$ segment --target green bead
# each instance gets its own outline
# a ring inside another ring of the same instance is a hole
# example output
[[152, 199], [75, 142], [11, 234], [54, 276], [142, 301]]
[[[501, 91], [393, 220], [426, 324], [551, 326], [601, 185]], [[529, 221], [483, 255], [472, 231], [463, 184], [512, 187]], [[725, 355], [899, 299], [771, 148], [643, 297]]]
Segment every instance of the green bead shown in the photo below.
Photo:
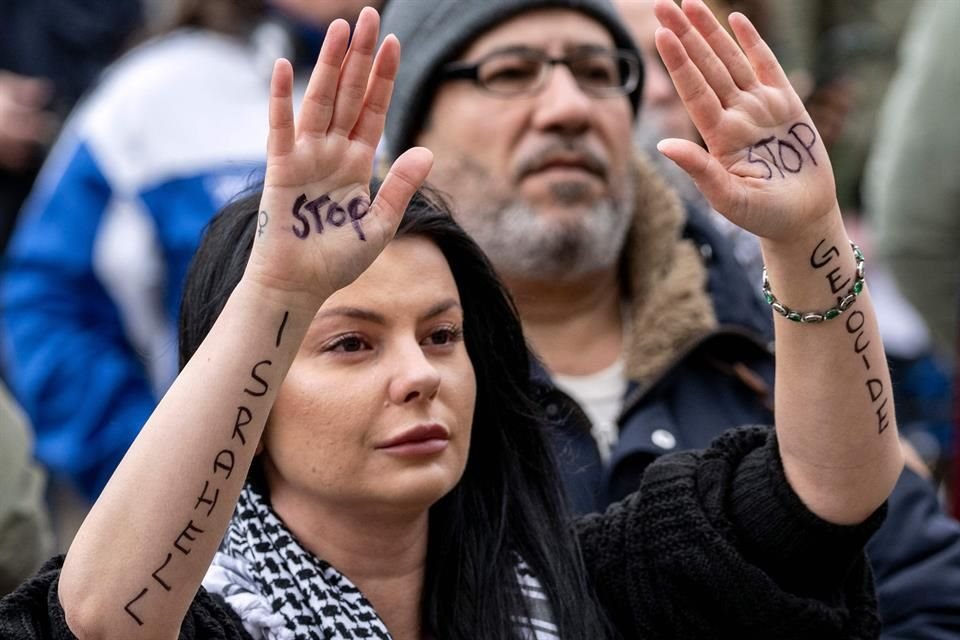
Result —
[[859, 248], [858, 248], [854, 250], [854, 252], [855, 258], [859, 261], [864, 261], [864, 256], [862, 252]]
[[795, 322], [801, 322], [802, 318], [801, 314], [795, 312], [791, 312], [786, 316], [788, 320]]
[[842, 313], [838, 309], [834, 308], [830, 308], [832, 309], [827, 310], [824, 315], [826, 320], [830, 320], [837, 317]]
[[775, 298], [772, 293], [768, 292], [764, 292], [764, 297], [768, 305], [772, 305], [775, 302]]
[[853, 291], [855, 295], [859, 295], [862, 291], [863, 290], [864, 282], [863, 280], [856, 281], [853, 287]]

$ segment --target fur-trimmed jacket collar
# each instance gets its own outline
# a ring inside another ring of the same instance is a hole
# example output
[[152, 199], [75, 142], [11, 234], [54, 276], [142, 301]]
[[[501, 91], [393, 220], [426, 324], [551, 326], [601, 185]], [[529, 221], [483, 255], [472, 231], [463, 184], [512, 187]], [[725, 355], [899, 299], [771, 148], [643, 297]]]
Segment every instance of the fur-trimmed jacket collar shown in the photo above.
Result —
[[679, 197], [657, 172], [648, 158], [638, 151], [635, 164], [636, 180], [636, 203], [633, 220], [622, 258], [624, 293], [630, 320], [627, 334], [626, 371], [629, 379], [643, 386], [662, 375], [678, 355], [718, 327], [717, 317], [707, 289], [707, 272], [697, 245], [681, 236], [685, 215]]

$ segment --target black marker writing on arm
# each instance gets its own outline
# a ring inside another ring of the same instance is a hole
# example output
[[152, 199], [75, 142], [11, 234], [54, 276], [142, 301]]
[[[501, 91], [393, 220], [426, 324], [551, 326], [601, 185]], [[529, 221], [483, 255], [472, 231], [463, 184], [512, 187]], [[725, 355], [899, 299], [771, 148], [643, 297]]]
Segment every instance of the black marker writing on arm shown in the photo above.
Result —
[[[889, 396], [882, 379], [870, 375], [872, 364], [865, 353], [874, 339], [866, 333], [866, 315], [861, 310], [854, 310], [845, 318], [845, 327], [848, 334], [853, 337], [853, 353], [861, 359], [867, 374], [864, 385], [869, 396], [877, 419], [877, 434], [881, 434], [890, 426]], [[816, 272], [832, 266], [833, 261], [841, 255], [839, 248], [833, 245], [824, 248], [827, 240], [823, 239], [816, 246], [810, 255], [810, 263]], [[844, 290], [844, 285], [837, 285], [840, 269], [837, 267], [828, 271], [824, 276], [833, 295]], [[850, 280], [849, 276], [843, 281], [848, 285]], [[844, 298], [839, 296], [838, 303]]]
[[[150, 577], [163, 591], [151, 590], [150, 586], [143, 587], [131, 600], [124, 604], [123, 610], [137, 626], [145, 626], [144, 609], [153, 593], [171, 592], [175, 586], [163, 573], [178, 556], [189, 556], [194, 544], [207, 532], [200, 518], [210, 518], [218, 506], [221, 488], [216, 485], [219, 477], [229, 481], [236, 465], [236, 454], [233, 449], [224, 448], [217, 453], [212, 462], [212, 470], [209, 478], [205, 479], [192, 510], [198, 513], [196, 519], [190, 518], [171, 545], [172, 549], [166, 552], [160, 565], [150, 573]], [[270, 384], [264, 376], [272, 364], [271, 360], [259, 360], [251, 369], [249, 377], [253, 384], [245, 385], [242, 392], [247, 396], [260, 397], [269, 392]], [[247, 440], [242, 428], [253, 421], [253, 411], [245, 406], [239, 406], [232, 420], [229, 439], [232, 444], [238, 440], [241, 447], [246, 446]], [[283, 333], [289, 318], [289, 311], [285, 311], [277, 332], [275, 348], [279, 349], [282, 343]]]

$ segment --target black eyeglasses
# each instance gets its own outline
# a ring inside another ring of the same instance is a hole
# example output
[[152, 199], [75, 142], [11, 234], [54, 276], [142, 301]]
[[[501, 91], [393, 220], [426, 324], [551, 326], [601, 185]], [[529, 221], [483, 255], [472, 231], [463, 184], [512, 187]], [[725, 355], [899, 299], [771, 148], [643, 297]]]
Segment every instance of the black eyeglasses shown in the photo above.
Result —
[[599, 48], [586, 48], [560, 58], [551, 57], [539, 50], [519, 47], [492, 52], [474, 62], [453, 62], [442, 67], [440, 71], [443, 80], [460, 79], [472, 80], [476, 85], [494, 94], [508, 96], [532, 95], [544, 89], [554, 65], [561, 64], [567, 67], [582, 91], [596, 97], [620, 96], [629, 94], [637, 88], [640, 78], [640, 60], [633, 51]]

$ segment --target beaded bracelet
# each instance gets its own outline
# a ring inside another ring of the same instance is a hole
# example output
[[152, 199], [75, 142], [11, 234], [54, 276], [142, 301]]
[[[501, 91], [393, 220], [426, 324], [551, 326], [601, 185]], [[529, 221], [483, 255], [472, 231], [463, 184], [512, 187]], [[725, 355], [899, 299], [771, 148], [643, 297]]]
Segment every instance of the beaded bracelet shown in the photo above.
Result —
[[763, 278], [762, 291], [765, 301], [780, 315], [791, 321], [799, 323], [819, 323], [836, 318], [852, 306], [856, 299], [864, 289], [864, 256], [857, 244], [851, 243], [856, 262], [856, 277], [854, 283], [837, 305], [822, 312], [807, 312], [795, 311], [784, 305], [775, 297], [771, 290], [766, 268], [763, 269]]

